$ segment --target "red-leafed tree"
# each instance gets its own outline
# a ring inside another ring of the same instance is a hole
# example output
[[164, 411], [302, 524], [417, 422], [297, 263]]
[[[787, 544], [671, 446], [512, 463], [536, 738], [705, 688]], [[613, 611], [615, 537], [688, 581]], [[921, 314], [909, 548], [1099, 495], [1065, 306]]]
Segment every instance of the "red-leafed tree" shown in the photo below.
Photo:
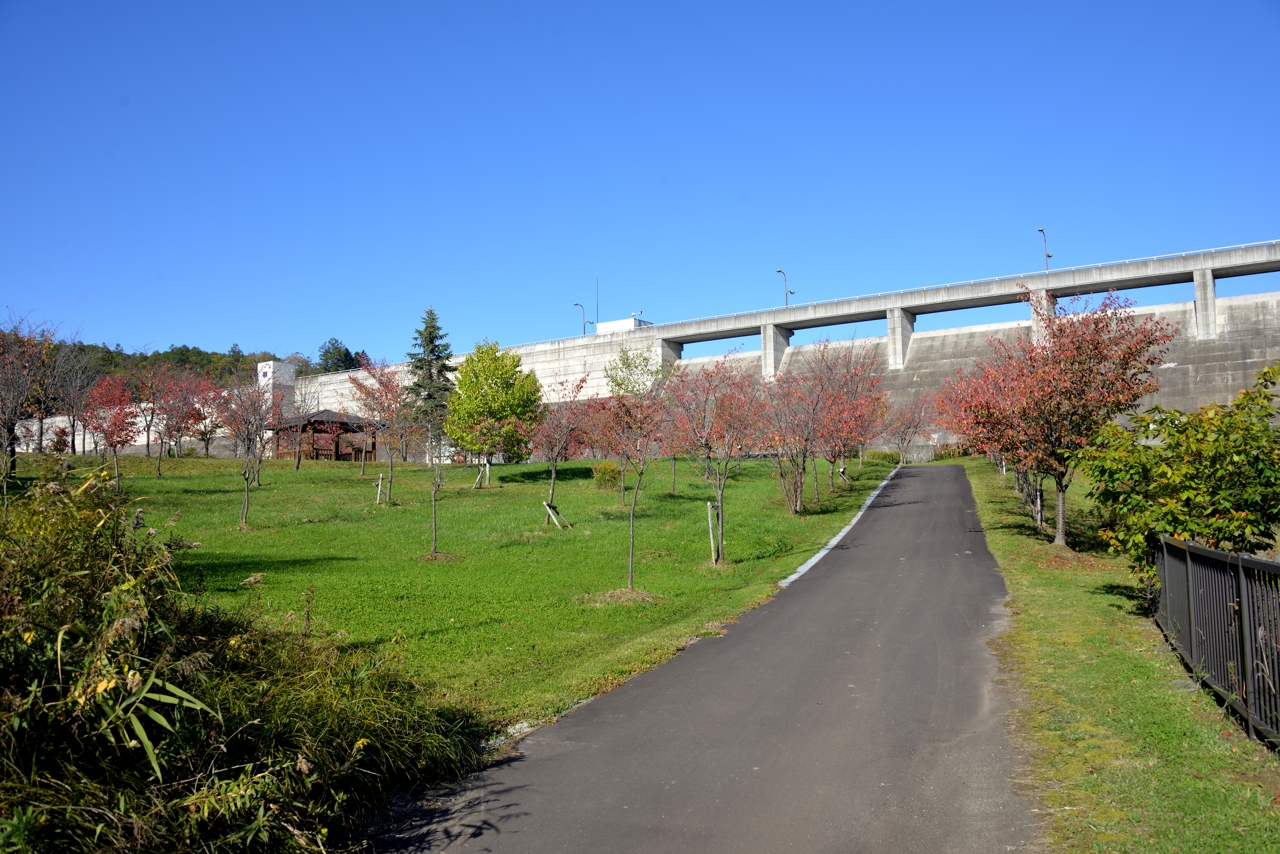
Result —
[[156, 421], [160, 414], [164, 399], [175, 379], [174, 372], [167, 364], [145, 366], [132, 377], [135, 401], [143, 429], [146, 456], [151, 457], [151, 440]]
[[662, 390], [664, 372], [652, 366], [652, 361], [625, 349], [606, 371], [612, 395], [601, 402], [594, 425], [598, 433], [597, 444], [620, 460], [625, 485], [625, 474], [629, 469], [635, 476], [629, 514], [629, 542], [627, 588], [634, 589], [633, 578], [635, 543], [635, 511], [639, 496], [647, 484], [645, 478], [652, 464], [660, 455], [670, 424], [666, 398]]
[[211, 391], [211, 384], [199, 376], [185, 372], [171, 372], [165, 378], [166, 382], [159, 395], [153, 411], [153, 425], [160, 442], [156, 465], [156, 475], [161, 477], [161, 460], [166, 452], [166, 446], [173, 446], [180, 456], [182, 439], [191, 433], [204, 418], [204, 411], [201, 405]]
[[118, 461], [118, 450], [130, 444], [137, 438], [139, 431], [139, 412], [127, 380], [121, 376], [107, 376], [97, 382], [86, 397], [83, 419], [85, 426], [92, 432], [98, 435], [103, 446], [112, 452], [116, 491], [120, 489]]
[[881, 376], [875, 348], [870, 345], [851, 342], [845, 346], [832, 346], [825, 359], [818, 363], [817, 368], [828, 372], [832, 375], [824, 381], [831, 389], [819, 428], [819, 442], [824, 458], [829, 462], [829, 492], [834, 492], [834, 476], [837, 464], [856, 452], [861, 460], [861, 454], [866, 445], [879, 435], [887, 406], [881, 386]]
[[391, 503], [395, 459], [398, 454], [403, 458], [410, 436], [411, 424], [406, 404], [405, 387], [400, 371], [383, 360], [375, 360], [360, 354], [358, 359], [365, 378], [354, 375], [349, 378], [353, 397], [360, 411], [366, 430], [374, 433], [375, 442], [387, 451], [388, 473], [386, 488], [386, 501]]
[[[840, 358], [829, 341], [821, 341], [802, 357], [794, 360], [773, 381], [765, 383], [759, 442], [761, 449], [767, 451], [775, 467], [789, 513], [796, 514], [803, 511], [803, 495], [809, 462], [822, 450], [824, 433], [828, 427], [836, 395], [840, 394], [839, 371], [832, 363]], [[815, 501], [818, 488], [815, 462]]]
[[890, 409], [884, 418], [884, 435], [899, 451], [899, 464], [908, 463], [908, 450], [911, 443], [925, 436], [934, 425], [934, 394], [922, 394], [901, 402]]
[[716, 564], [724, 562], [724, 495], [727, 481], [752, 451], [759, 436], [763, 403], [759, 384], [749, 370], [729, 355], [704, 369], [681, 368], [667, 380], [666, 391], [670, 409], [670, 445], [688, 455], [714, 488], [719, 512], [716, 527], [716, 548], [712, 558]]
[[[969, 373], [982, 378], [976, 382], [963, 374], [949, 382], [944, 394], [949, 429], [988, 442], [1003, 442], [999, 450], [1020, 469], [1054, 480], [1057, 512], [1055, 544], [1065, 545], [1066, 491], [1074, 472], [1077, 454], [1114, 418], [1133, 411], [1141, 399], [1159, 388], [1154, 372], [1176, 332], [1176, 326], [1155, 318], [1140, 319], [1131, 311], [1133, 303], [1111, 292], [1093, 309], [1079, 297], [1066, 304], [1032, 304], [1040, 332], [1034, 336], [1023, 334], [1009, 344], [998, 339], [989, 342], [993, 352], [988, 364]], [[967, 404], [961, 395], [990, 388], [999, 390]]]
[[556, 521], [555, 491], [558, 465], [562, 462], [579, 456], [585, 446], [586, 431], [588, 427], [587, 402], [579, 399], [589, 377], [585, 375], [576, 380], [563, 380], [547, 385], [535, 428], [530, 437], [530, 449], [550, 465], [550, 485], [543, 525]]
[[251, 373], [242, 382], [236, 383], [221, 391], [217, 399], [219, 420], [232, 440], [236, 455], [243, 460], [242, 471], [244, 491], [240, 523], [243, 528], [247, 523], [249, 504], [250, 484], [261, 486], [260, 474], [261, 464], [267, 449], [266, 436], [272, 425], [279, 422], [281, 410], [281, 395], [271, 392], [257, 381], [256, 375]]

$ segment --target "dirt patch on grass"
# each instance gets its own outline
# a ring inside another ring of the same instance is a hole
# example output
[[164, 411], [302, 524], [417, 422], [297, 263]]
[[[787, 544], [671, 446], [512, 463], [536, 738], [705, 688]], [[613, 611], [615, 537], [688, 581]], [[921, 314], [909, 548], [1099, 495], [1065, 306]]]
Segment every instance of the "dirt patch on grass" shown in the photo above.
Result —
[[574, 597], [575, 602], [594, 606], [648, 604], [662, 601], [664, 597], [645, 591], [637, 589], [621, 589], [602, 593], [590, 593]]
[[437, 552], [434, 554], [427, 553], [418, 556], [416, 560], [430, 562], [447, 563], [460, 561], [462, 558], [458, 555], [442, 552]]

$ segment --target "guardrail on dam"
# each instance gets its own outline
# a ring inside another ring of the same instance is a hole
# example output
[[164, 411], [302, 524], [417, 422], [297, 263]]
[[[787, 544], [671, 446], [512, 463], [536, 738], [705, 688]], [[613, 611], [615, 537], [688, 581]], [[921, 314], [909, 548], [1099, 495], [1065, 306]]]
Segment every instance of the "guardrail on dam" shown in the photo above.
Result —
[[[1280, 271], [1280, 240], [1262, 243], [944, 285], [693, 320], [511, 347], [543, 383], [590, 374], [586, 394], [607, 394], [603, 369], [623, 347], [650, 350], [665, 362], [680, 362], [684, 344], [760, 334], [762, 348], [735, 357], [757, 363], [763, 376], [771, 376], [795, 358], [802, 358], [806, 346], [789, 346], [793, 331], [886, 318], [889, 334], [857, 341], [878, 348], [890, 399], [938, 388], [943, 378], [987, 353], [986, 340], [993, 336], [1011, 339], [1032, 325], [1031, 320], [915, 333], [915, 318], [921, 314], [1016, 303], [1028, 288], [1034, 300], [1047, 292], [1061, 297], [1180, 283], [1195, 283], [1195, 301], [1136, 309], [1140, 315], [1157, 315], [1181, 325], [1159, 376], [1162, 388], [1151, 402], [1183, 409], [1232, 398], [1262, 365], [1280, 358], [1280, 292], [1218, 299], [1215, 284], [1218, 279]], [[349, 391], [348, 374], [340, 373], [299, 380], [323, 388], [323, 406], [339, 409]]]

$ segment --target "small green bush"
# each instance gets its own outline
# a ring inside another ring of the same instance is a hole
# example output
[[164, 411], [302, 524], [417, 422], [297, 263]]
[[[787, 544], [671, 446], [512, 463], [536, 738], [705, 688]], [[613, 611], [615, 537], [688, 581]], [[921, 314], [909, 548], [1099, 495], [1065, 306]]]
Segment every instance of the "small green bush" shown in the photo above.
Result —
[[1100, 533], [1113, 552], [1125, 554], [1141, 578], [1150, 581], [1153, 577], [1152, 549], [1161, 533], [1229, 552], [1265, 552], [1276, 546], [1276, 529], [1280, 521], [1280, 431], [1274, 424], [1280, 412], [1275, 388], [1280, 382], [1279, 364], [1258, 371], [1253, 389], [1242, 391], [1228, 404], [1211, 403], [1191, 413], [1157, 407], [1131, 418], [1129, 425], [1107, 424], [1077, 458], [1081, 469], [1093, 484], [1089, 495], [1102, 509], [1109, 524]]
[[113, 491], [104, 471], [77, 488], [58, 478], [45, 480], [11, 503], [0, 524], [0, 850], [31, 852], [184, 852], [342, 850], [363, 814], [385, 801], [396, 787], [437, 781], [477, 768], [487, 730], [462, 711], [429, 707], [419, 689], [384, 659], [309, 639], [309, 609], [300, 620], [303, 632], [265, 628], [249, 613], [233, 614], [196, 605], [180, 590], [172, 568], [174, 553], [194, 545], [176, 539], [166, 543]]
[[891, 463], [895, 465], [899, 463], [899, 454], [896, 450], [892, 451], [888, 450], [869, 449], [865, 453], [865, 459]]
[[611, 460], [602, 460], [592, 465], [592, 475], [596, 488], [603, 490], [610, 489], [618, 489], [620, 482], [620, 470], [618, 464]]

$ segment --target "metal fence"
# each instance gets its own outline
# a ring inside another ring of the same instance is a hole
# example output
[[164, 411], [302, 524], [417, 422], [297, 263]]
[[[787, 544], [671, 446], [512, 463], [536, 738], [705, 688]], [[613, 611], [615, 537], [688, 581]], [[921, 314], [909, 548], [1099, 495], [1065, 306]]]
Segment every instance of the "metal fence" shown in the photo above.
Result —
[[1280, 741], [1280, 564], [1209, 549], [1164, 536], [1155, 555], [1161, 586], [1156, 621], [1194, 672], [1246, 720], [1251, 735], [1259, 734], [1271, 741]]

